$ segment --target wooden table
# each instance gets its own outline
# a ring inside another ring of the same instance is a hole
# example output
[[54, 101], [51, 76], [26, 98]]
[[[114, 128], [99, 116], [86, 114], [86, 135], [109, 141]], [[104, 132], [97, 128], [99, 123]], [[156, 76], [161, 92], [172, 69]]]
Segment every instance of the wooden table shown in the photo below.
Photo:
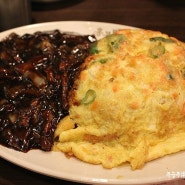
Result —
[[[117, 0], [63, 0], [53, 3], [32, 3], [32, 9], [31, 13], [32, 21], [31, 23], [37, 23], [55, 21], [79, 20], [84, 21], [96, 21], [116, 23], [121, 24], [148, 29], [157, 30], [161, 31], [177, 38], [185, 42], [185, 0]], [[72, 184], [76, 185], [78, 183], [71, 182], [67, 182], [35, 173], [22, 168], [8, 162], [0, 158], [0, 185], [56, 185], [64, 183], [68, 184]]]
[[133, 26], [142, 28], [155, 30], [159, 30], [172, 36], [174, 36], [181, 40], [185, 41], [185, 36], [184, 32], [185, 28], [185, 1], [183, 0], [133, 0], [67, 0], [56, 3], [38, 4], [34, 3], [33, 6], [32, 18], [34, 23], [42, 22], [55, 21], [77, 20], [90, 21], [99, 21], [115, 23]]

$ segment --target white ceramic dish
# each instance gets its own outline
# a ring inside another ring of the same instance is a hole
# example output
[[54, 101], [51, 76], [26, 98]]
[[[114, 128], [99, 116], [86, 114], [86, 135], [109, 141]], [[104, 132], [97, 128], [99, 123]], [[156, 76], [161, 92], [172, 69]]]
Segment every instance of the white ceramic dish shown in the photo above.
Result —
[[[132, 171], [128, 165], [124, 165], [113, 169], [104, 169], [98, 165], [93, 165], [85, 163], [73, 158], [68, 159], [62, 153], [50, 152], [45, 152], [37, 150], [33, 150], [27, 153], [23, 153], [1, 146], [0, 147], [0, 157], [1, 157], [15, 164], [27, 169], [46, 175], [61, 179], [78, 182], [90, 184], [114, 184], [112, 185], [120, 184], [124, 185], [133, 184], [142, 184], [158, 183], [176, 179], [177, 178], [185, 178], [185, 152], [181, 152], [176, 154], [167, 156], [157, 160], [147, 163], [144, 168], [140, 170]], [[108, 23], [95, 22], [73, 21], [67, 21], [65, 22], [54, 22], [31, 25], [21, 27], [6, 31], [0, 33], [0, 40], [8, 36], [11, 32], [15, 32], [19, 34], [29, 33], [33, 33], [36, 31], [47, 31], [51, 30], [58, 29], [65, 32], [77, 32], [81, 34], [95, 34], [99, 39], [107, 34], [111, 33], [115, 30], [125, 28], [134, 28], [132, 27]]]

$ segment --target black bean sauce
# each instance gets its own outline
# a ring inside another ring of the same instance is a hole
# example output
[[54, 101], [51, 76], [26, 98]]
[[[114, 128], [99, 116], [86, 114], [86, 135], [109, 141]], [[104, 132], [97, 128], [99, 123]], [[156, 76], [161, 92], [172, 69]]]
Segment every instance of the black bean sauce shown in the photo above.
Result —
[[67, 33], [61, 33], [58, 29], [50, 32], [37, 32], [33, 34], [26, 34], [21, 36], [13, 33], [0, 42], [0, 143], [6, 146], [25, 153], [31, 149], [40, 149], [46, 151], [50, 151], [53, 144], [53, 135], [59, 120], [68, 114], [68, 93], [72, 86], [75, 78], [79, 72], [80, 66], [88, 55], [91, 43], [97, 39], [92, 35], [81, 36]]

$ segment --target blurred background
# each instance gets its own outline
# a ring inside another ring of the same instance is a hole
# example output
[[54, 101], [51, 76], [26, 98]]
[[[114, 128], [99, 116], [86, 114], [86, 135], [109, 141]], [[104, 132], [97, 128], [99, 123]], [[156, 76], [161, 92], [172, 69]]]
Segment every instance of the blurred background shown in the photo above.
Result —
[[108, 22], [121, 24], [148, 29], [159, 30], [166, 33], [176, 37], [181, 40], [185, 41], [185, 36], [184, 32], [185, 28], [185, 0], [12, 0], [0, 0], [0, 31], [19, 26], [29, 24], [54, 21], [66, 21], [70, 20], [93, 21]]
[[185, 28], [185, 0], [58, 0], [58, 1], [45, 3], [38, 0], [32, 0], [32, 22], [34, 23], [50, 21], [55, 21], [78, 20], [108, 22], [121, 24], [133, 26], [148, 29], [159, 30], [166, 33], [185, 41], [185, 36], [184, 32]]

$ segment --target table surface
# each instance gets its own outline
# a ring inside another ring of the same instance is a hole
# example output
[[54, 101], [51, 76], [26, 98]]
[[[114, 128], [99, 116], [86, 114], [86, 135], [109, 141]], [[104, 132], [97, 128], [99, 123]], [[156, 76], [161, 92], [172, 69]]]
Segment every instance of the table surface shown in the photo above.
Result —
[[[89, 21], [108, 22], [115, 23], [148, 29], [157, 30], [166, 33], [171, 36], [173, 36], [185, 42], [185, 1], [183, 0], [127, 0], [129, 1], [123, 0], [59, 0], [61, 1], [50, 3], [45, 3], [31, 2], [31, 24], [36, 23], [56, 21], [65, 21], [72, 20]], [[77, 185], [77, 183], [71, 182], [67, 182], [35, 173], [22, 168], [8, 162], [0, 158], [0, 185], [44, 185], [53, 185], [60, 184], [64, 183]]]

